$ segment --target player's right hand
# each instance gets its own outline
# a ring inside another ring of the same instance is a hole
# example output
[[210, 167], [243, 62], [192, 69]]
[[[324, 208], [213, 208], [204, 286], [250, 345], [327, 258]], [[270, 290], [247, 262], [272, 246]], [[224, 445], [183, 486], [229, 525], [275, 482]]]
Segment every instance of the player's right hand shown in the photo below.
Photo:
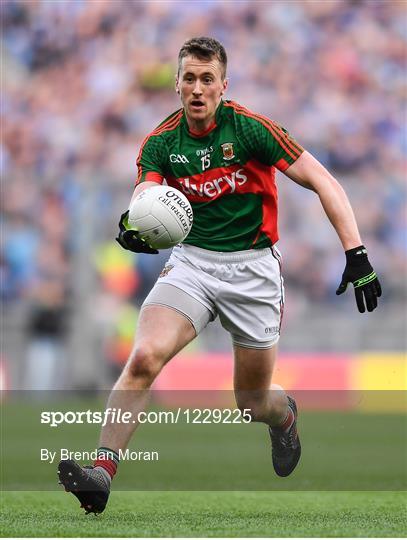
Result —
[[125, 249], [137, 253], [158, 254], [158, 250], [154, 249], [147, 244], [144, 240], [139, 237], [139, 234], [136, 230], [128, 229], [127, 230], [126, 225], [129, 212], [128, 210], [121, 215], [119, 223], [119, 231], [118, 236], [114, 239]]
[[337, 295], [344, 293], [347, 287], [348, 283], [352, 283], [354, 286], [355, 297], [358, 309], [360, 313], [365, 313], [365, 303], [369, 313], [377, 307], [377, 298], [381, 296], [382, 292], [380, 283], [368, 259], [366, 248], [362, 245], [358, 247], [345, 251], [346, 261], [346, 265], [343, 273], [341, 282], [336, 292]]

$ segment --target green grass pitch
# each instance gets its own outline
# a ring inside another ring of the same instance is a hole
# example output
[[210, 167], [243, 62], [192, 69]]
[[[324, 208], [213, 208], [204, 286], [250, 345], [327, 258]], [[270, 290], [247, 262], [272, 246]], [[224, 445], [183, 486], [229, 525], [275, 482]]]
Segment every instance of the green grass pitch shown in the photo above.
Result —
[[2, 497], [0, 528], [4, 537], [188, 537], [406, 537], [406, 501], [404, 492], [156, 492], [113, 492], [106, 512], [98, 516], [84, 514], [75, 498], [70, 494], [51, 492], [3, 492]]

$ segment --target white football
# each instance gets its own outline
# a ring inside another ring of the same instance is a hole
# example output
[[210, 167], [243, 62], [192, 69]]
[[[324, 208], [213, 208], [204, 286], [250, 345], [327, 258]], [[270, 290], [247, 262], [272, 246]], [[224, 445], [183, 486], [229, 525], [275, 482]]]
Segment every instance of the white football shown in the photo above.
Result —
[[137, 230], [141, 238], [147, 242], [152, 248], [159, 249], [165, 249], [170, 248], [183, 241], [191, 230], [193, 219], [193, 214], [191, 206], [187, 198], [178, 190], [168, 186], [158, 185], [143, 190], [132, 202], [129, 209], [128, 223], [131, 228]]

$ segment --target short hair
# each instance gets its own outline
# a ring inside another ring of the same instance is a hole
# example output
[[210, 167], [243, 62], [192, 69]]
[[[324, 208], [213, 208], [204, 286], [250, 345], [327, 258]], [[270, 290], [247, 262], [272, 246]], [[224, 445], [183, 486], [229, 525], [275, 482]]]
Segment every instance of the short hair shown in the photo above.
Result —
[[215, 57], [220, 63], [222, 67], [222, 74], [224, 78], [226, 76], [227, 60], [227, 55], [224, 47], [220, 42], [213, 38], [207, 37], [198, 37], [187, 40], [180, 49], [178, 57], [178, 73], [180, 72], [182, 59], [185, 57], [190, 55], [202, 60], [210, 60]]

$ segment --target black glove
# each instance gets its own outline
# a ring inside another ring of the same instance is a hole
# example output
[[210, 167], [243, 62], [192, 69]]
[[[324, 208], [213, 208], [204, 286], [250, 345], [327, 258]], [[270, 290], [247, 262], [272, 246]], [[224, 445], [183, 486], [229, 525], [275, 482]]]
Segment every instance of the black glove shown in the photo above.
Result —
[[380, 297], [382, 292], [380, 284], [376, 274], [373, 269], [368, 259], [366, 248], [363, 245], [346, 251], [346, 265], [342, 276], [342, 280], [336, 292], [337, 295], [342, 294], [346, 289], [349, 282], [353, 283], [354, 287], [357, 306], [360, 313], [365, 313], [365, 302], [368, 311], [371, 312], [377, 307], [377, 297]]
[[126, 225], [129, 212], [128, 210], [121, 215], [119, 223], [119, 235], [114, 239], [125, 249], [137, 253], [158, 254], [158, 250], [155, 249], [149, 246], [144, 240], [139, 237], [139, 233], [135, 230], [127, 229]]

